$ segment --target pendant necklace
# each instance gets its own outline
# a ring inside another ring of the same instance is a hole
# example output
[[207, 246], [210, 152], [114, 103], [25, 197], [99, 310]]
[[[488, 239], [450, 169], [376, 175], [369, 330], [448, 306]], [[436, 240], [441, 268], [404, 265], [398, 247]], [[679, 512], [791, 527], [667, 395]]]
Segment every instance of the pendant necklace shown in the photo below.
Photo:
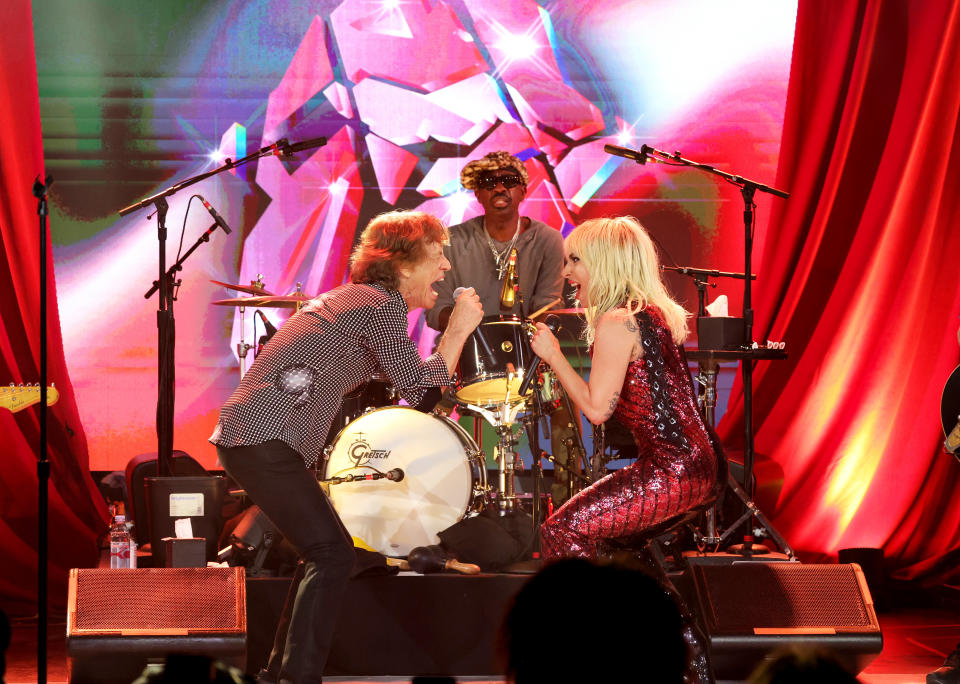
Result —
[[502, 280], [504, 276], [509, 260], [509, 256], [511, 252], [516, 244], [520, 230], [520, 221], [518, 218], [517, 228], [510, 242], [502, 251], [498, 251], [491, 236], [486, 228], [486, 221], [484, 216], [482, 227], [485, 236], [489, 247], [493, 256], [498, 276], [498, 280]]

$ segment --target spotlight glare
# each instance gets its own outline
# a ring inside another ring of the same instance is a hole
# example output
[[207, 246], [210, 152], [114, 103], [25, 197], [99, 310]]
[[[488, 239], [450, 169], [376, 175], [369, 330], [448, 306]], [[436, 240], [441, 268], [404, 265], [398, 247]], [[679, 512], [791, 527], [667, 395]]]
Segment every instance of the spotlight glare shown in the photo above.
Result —
[[520, 34], [522, 35], [504, 35], [496, 45], [499, 50], [505, 54], [510, 61], [514, 61], [524, 59], [528, 59], [533, 56], [540, 47], [531, 35]]
[[327, 190], [331, 195], [338, 196], [345, 195], [347, 190], [349, 187], [349, 182], [345, 178], [339, 177], [334, 180], [328, 185]]
[[208, 157], [211, 162], [217, 165], [221, 164], [226, 158], [226, 155], [222, 153], [219, 149], [215, 149], [208, 154]]

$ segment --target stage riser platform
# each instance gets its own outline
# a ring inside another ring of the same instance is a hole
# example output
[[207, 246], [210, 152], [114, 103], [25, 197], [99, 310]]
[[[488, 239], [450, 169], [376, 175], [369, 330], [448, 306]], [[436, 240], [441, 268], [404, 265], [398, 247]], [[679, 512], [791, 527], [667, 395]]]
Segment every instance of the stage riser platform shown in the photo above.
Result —
[[[494, 574], [474, 576], [401, 574], [394, 576], [356, 578], [349, 583], [325, 674], [329, 676], [404, 676], [421, 675], [500, 676], [502, 668], [497, 662], [495, 642], [511, 599], [528, 579], [529, 575]], [[247, 672], [253, 674], [266, 664], [290, 582], [289, 578], [249, 578], [247, 582]]]

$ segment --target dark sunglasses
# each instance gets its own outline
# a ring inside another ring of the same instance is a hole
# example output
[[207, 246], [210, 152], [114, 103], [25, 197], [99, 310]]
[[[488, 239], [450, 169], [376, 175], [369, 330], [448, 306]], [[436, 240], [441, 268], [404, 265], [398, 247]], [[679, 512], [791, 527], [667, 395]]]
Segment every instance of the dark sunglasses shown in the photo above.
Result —
[[494, 176], [489, 176], [481, 178], [478, 183], [478, 188], [489, 191], [494, 190], [498, 185], [502, 185], [506, 189], [510, 189], [523, 184], [523, 180], [521, 176], [517, 174]]

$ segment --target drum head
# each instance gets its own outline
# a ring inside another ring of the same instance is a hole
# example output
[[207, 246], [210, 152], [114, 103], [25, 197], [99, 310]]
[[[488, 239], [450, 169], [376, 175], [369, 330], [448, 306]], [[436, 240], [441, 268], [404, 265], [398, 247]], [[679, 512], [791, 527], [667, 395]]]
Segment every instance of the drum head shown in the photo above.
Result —
[[[457, 399], [464, 404], [483, 407], [496, 406], [504, 404], [515, 404], [524, 398], [519, 395], [519, 390], [523, 379], [519, 372], [509, 383], [509, 394], [507, 393], [508, 383], [506, 377], [478, 381], [460, 389], [457, 393]], [[530, 396], [532, 390], [528, 389], [526, 396]]]
[[324, 478], [387, 472], [396, 468], [403, 470], [404, 478], [398, 482], [385, 479], [334, 484], [329, 487], [330, 499], [350, 534], [384, 555], [405, 556], [414, 547], [440, 543], [437, 533], [462, 519], [468, 510], [474, 487], [469, 437], [446, 418], [423, 413], [407, 407], [387, 407], [370, 412], [350, 423], [336, 438], [324, 471]]

